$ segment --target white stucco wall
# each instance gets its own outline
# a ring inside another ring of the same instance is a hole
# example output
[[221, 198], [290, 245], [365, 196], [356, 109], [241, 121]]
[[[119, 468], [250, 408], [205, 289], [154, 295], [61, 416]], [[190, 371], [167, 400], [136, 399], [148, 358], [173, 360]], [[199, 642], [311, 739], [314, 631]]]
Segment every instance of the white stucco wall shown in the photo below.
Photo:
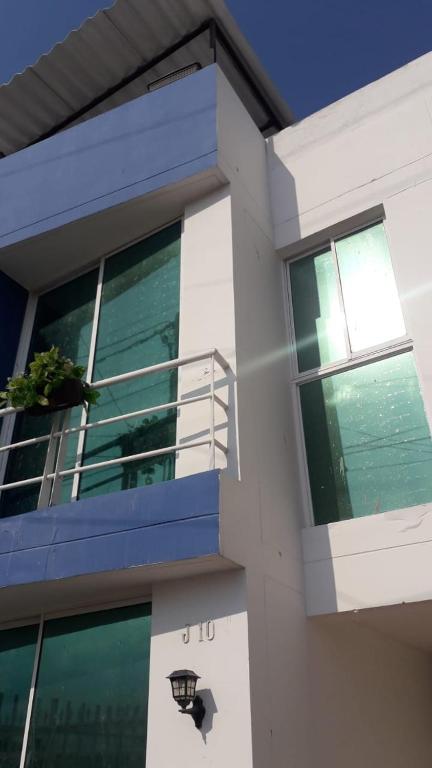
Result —
[[230, 180], [232, 233], [238, 435], [240, 484], [233, 479], [223, 485], [222, 508], [221, 551], [227, 557], [245, 566], [247, 583], [252, 727], [254, 766], [280, 768], [291, 765], [301, 768], [308, 766], [307, 733], [307, 661], [304, 653], [305, 625], [300, 538], [299, 492], [295, 464], [295, 444], [292, 440], [293, 414], [287, 392], [286, 356], [287, 346], [284, 318], [284, 300], [280, 259], [274, 250], [265, 142], [222, 77], [218, 95], [221, 105], [218, 128], [221, 148], [220, 167]]
[[[203, 765], [215, 768], [225, 765], [240, 768], [251, 768], [252, 764], [247, 606], [246, 583], [244, 571], [233, 572], [155, 585], [152, 597], [152, 624], [148, 727], [147, 768], [190, 768]], [[197, 691], [203, 698], [207, 711], [202, 730], [197, 730], [191, 718], [178, 714], [178, 708], [172, 698], [170, 682], [165, 678], [173, 671], [184, 668], [194, 670], [201, 678], [197, 684]], [[200, 642], [199, 623], [212, 620], [211, 640], [207, 640], [205, 628]], [[190, 625], [190, 641], [183, 643], [183, 634], [186, 623]]]
[[430, 725], [430, 715], [432, 704], [432, 661], [430, 655], [397, 642], [391, 638], [363, 626], [356, 621], [356, 617], [339, 617], [336, 622], [325, 620], [309, 620], [308, 643], [309, 672], [311, 681], [308, 731], [311, 750], [311, 766], [324, 766], [330, 768], [407, 768], [428, 768], [432, 760], [432, 739]]
[[[228, 440], [227, 475], [222, 484], [221, 517], [221, 554], [245, 567], [245, 601], [248, 617], [248, 635], [250, 707], [254, 767], [285, 766], [288, 755], [297, 768], [306, 767], [307, 671], [303, 650], [305, 616], [302, 589], [301, 523], [295, 463], [295, 445], [290, 438], [294, 420], [286, 393], [286, 340], [280, 258], [275, 254], [268, 184], [266, 143], [223, 75], [219, 76], [218, 95], [219, 167], [230, 185], [186, 208], [182, 241], [180, 355], [185, 355], [210, 347], [217, 347], [231, 364], [228, 376], [220, 378], [218, 392], [229, 401], [228, 430], [224, 425], [226, 417], [219, 412], [218, 439]], [[208, 428], [208, 404], [181, 409], [178, 427], [178, 437], [204, 434]], [[197, 394], [209, 384], [208, 365], [196, 364], [181, 374], [180, 396]], [[208, 467], [208, 449], [196, 449], [182, 453], [177, 461], [177, 476]], [[296, 658], [295, 671], [287, 662], [287, 653]], [[214, 759], [209, 741], [207, 759]], [[224, 456], [218, 456], [219, 466], [223, 466]], [[237, 764], [232, 756], [227, 764]]]
[[[231, 206], [230, 188], [226, 186], [216, 192], [187, 207], [185, 211], [181, 247], [180, 325], [179, 334], [179, 357], [197, 354], [215, 347], [222, 354], [231, 367], [225, 373], [219, 365], [215, 365], [216, 394], [229, 405], [230, 429], [226, 429], [227, 415], [221, 407], [215, 407], [216, 438], [230, 449], [227, 458], [220, 450], [216, 450], [216, 467], [227, 468], [236, 476], [238, 465], [238, 448], [236, 422], [236, 396], [234, 381], [236, 367]], [[209, 436], [211, 405], [208, 401], [184, 406], [180, 409], [177, 427], [177, 438], [180, 443]], [[208, 393], [210, 389], [210, 360], [205, 360], [183, 367], [179, 374], [179, 392], [182, 399]], [[181, 451], [176, 462], [176, 478], [210, 469], [210, 454], [208, 445]]]
[[[430, 257], [430, 212], [432, 208], [432, 55], [428, 54], [277, 135], [267, 142], [276, 245], [281, 255], [287, 257], [325, 241], [326, 237], [349, 231], [353, 224], [371, 221], [382, 210], [408, 335], [412, 339], [420, 385], [428, 418], [432, 425], [432, 348], [430, 332], [432, 297], [432, 261]], [[305, 530], [303, 536], [309, 614], [315, 614], [432, 598], [432, 578], [429, 571], [432, 503], [418, 507]]]

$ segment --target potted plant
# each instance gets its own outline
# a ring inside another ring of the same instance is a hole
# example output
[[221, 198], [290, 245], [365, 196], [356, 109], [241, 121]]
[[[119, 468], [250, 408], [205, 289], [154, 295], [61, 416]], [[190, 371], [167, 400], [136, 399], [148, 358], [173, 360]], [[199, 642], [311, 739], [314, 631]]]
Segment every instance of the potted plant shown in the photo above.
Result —
[[99, 396], [99, 392], [90, 388], [83, 379], [85, 368], [75, 364], [69, 359], [61, 355], [59, 348], [54, 346], [49, 350], [42, 353], [35, 353], [34, 360], [30, 363], [28, 372], [9, 378], [6, 386], [6, 390], [0, 393], [0, 407], [11, 406], [15, 408], [24, 408], [27, 413], [34, 415], [40, 415], [70, 408], [84, 403], [95, 404]]

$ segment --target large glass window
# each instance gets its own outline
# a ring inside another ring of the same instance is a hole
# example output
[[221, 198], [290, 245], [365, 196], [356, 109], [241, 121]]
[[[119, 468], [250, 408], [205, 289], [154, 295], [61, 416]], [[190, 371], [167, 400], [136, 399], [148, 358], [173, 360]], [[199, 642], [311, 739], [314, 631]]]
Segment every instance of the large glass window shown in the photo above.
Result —
[[422, 400], [412, 352], [406, 333], [383, 225], [380, 223], [331, 243], [329, 250], [290, 263], [290, 279], [296, 355], [298, 371], [296, 382], [299, 393], [310, 486], [315, 522], [321, 524], [420, 504], [432, 500], [432, 442]]
[[[62, 353], [88, 368], [87, 380], [94, 381], [166, 361], [178, 356], [179, 279], [180, 273], [180, 224], [175, 224], [105, 260], [100, 269], [95, 269], [39, 297], [28, 359], [54, 345], [59, 347]], [[79, 452], [84, 463], [91, 464], [175, 444], [176, 413], [168, 409], [146, 418], [133, 418], [88, 432], [84, 442], [76, 433], [68, 437], [64, 469], [74, 468]], [[125, 489], [174, 477], [174, 455], [170, 454], [139, 462], [128, 463], [62, 480], [62, 501]], [[99, 420], [177, 400], [177, 371], [166, 371], [157, 375], [102, 389], [100, 400], [87, 416], [91, 420]], [[11, 451], [4, 482], [9, 483], [42, 475], [46, 456], [46, 443]], [[37, 508], [40, 484], [3, 491], [0, 502], [0, 515], [5, 516], [30, 511]], [[15, 442], [50, 433], [51, 416], [17, 415], [13, 438]], [[83, 418], [83, 408], [74, 408], [71, 414], [71, 426], [78, 426]], [[91, 355], [91, 336], [96, 336], [95, 352]], [[97, 302], [98, 279], [101, 283], [101, 302]]]
[[[37, 625], [0, 632], [0, 720], [2, 728], [0, 739], [0, 768], [18, 768], [23, 748], [26, 768], [77, 768], [144, 768], [146, 752], [148, 691], [151, 613], [149, 605], [140, 605], [46, 621], [43, 628], [40, 652], [37, 658]], [[33, 704], [29, 713], [29, 698], [32, 674], [36, 680]], [[24, 727], [28, 713], [31, 717], [28, 738], [24, 744]]]
[[38, 631], [38, 626], [29, 626], [0, 632], [0, 768], [19, 768], [22, 749], [22, 744], [27, 713], [29, 694], [33, 672]]
[[[179, 278], [179, 230], [177, 224], [111, 258], [105, 264], [93, 378], [98, 380], [169, 360], [178, 357]], [[85, 440], [84, 463], [93, 463], [175, 444], [176, 426], [176, 410], [160, 412], [146, 418], [130, 419], [88, 432]], [[177, 371], [173, 370], [103, 389], [95, 411], [99, 420], [177, 400]], [[84, 474], [81, 478], [80, 493], [81, 498], [172, 478], [174, 471], [174, 458], [172, 454]]]
[[292, 302], [295, 328], [298, 365], [300, 371], [318, 368], [324, 364], [331, 363], [344, 358], [346, 354], [343, 318], [338, 296], [337, 275], [331, 250], [304, 258], [293, 263], [291, 269]]
[[383, 226], [380, 224], [344, 238], [335, 243], [336, 252], [349, 336], [350, 347], [352, 351], [357, 351], [370, 347], [376, 346], [405, 335], [405, 328], [385, 233]]
[[[58, 346], [64, 354], [83, 366], [87, 366], [91, 334], [93, 324], [98, 275], [98, 270], [93, 270], [39, 297], [29, 351], [29, 360], [33, 359], [34, 353], [46, 351], [53, 345]], [[46, 456], [46, 442], [11, 451], [4, 482], [9, 483], [42, 475]], [[15, 515], [33, 510], [37, 507], [40, 485], [30, 485], [25, 487], [4, 491], [1, 495], [1, 516]], [[33, 416], [25, 414], [18, 414], [14, 430], [13, 443], [49, 433], [51, 426], [51, 415]], [[67, 466], [74, 466], [77, 438], [71, 437], [68, 446]], [[74, 408], [71, 417], [71, 423], [74, 427], [79, 424], [81, 416], [81, 408]], [[70, 494], [71, 480], [64, 480], [65, 499]]]

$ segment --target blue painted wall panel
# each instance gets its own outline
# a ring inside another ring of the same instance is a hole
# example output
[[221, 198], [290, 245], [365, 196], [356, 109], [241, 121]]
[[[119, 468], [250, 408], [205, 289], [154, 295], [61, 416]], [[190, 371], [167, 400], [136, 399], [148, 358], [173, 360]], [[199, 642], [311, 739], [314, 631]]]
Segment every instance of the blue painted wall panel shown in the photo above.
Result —
[[0, 390], [4, 387], [7, 377], [12, 374], [16, 356], [27, 299], [28, 294], [26, 290], [8, 277], [4, 273], [0, 272]]
[[217, 161], [216, 84], [216, 67], [211, 66], [177, 82], [135, 100], [4, 159], [0, 164], [0, 190], [7, 190], [7, 194], [1, 195], [0, 220], [0, 247], [17, 242], [175, 183], [215, 166]]
[[219, 471], [212, 471], [180, 479], [76, 502], [0, 520], [0, 587], [58, 579], [81, 575], [207, 556], [219, 553]]

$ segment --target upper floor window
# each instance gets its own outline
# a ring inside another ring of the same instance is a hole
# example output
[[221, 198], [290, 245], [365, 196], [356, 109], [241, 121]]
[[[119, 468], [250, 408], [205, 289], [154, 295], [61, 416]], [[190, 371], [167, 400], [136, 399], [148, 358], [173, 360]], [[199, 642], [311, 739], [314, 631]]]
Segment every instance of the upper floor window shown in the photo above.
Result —
[[330, 243], [329, 247], [290, 263], [291, 308], [295, 353], [295, 381], [298, 392], [309, 477], [309, 486], [315, 522], [319, 524], [425, 503], [432, 500], [432, 442], [420, 392], [412, 351], [412, 345], [407, 336], [383, 224], [379, 223]]
[[[87, 369], [86, 378], [90, 383], [175, 359], [178, 355], [178, 340], [181, 225], [176, 223], [103, 260], [98, 267], [38, 296], [33, 326], [29, 340], [29, 359], [54, 345], [59, 347], [62, 353]], [[70, 428], [88, 423], [113, 419], [97, 429], [70, 434], [64, 445], [63, 464], [66, 471], [81, 465], [92, 465], [171, 446], [176, 442], [176, 411], [170, 407], [147, 416], [140, 414], [142, 410], [177, 401], [177, 370], [164, 370], [102, 389], [97, 406], [88, 408], [76, 407], [70, 412]], [[63, 478], [58, 501], [65, 502], [128, 489], [175, 477], [175, 452], [131, 462], [120, 463]], [[43, 475], [47, 455], [47, 442], [31, 443], [10, 452], [3, 483], [12, 484]], [[9, 488], [1, 493], [0, 516], [14, 515], [37, 509], [42, 483], [38, 481]], [[32, 416], [22, 412], [17, 417], [11, 442], [24, 442], [50, 433], [51, 415]], [[127, 419], [116, 421], [121, 414], [130, 414]]]

